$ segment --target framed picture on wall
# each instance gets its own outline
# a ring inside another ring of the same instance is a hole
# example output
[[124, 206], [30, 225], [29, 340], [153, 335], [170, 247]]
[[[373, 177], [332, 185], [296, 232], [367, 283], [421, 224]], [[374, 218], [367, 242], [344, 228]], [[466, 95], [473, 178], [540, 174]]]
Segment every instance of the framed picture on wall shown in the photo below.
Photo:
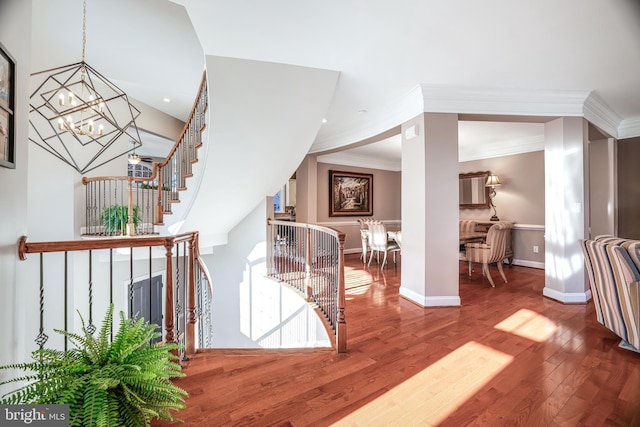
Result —
[[15, 149], [14, 126], [15, 75], [15, 61], [1, 43], [0, 46], [0, 166], [11, 168], [15, 168]]
[[369, 174], [335, 171], [329, 170], [329, 191], [330, 195], [329, 206], [329, 217], [346, 216], [373, 216], [373, 175]]

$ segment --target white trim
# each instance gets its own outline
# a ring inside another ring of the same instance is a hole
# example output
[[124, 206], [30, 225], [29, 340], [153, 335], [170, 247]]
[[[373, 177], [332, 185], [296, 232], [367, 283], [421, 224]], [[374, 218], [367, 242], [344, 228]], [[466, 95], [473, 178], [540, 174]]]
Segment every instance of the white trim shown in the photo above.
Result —
[[551, 288], [545, 286], [543, 290], [543, 295], [552, 299], [565, 303], [587, 303], [591, 299], [592, 295], [590, 290], [580, 293], [564, 293]]
[[401, 286], [399, 292], [400, 295], [414, 302], [423, 307], [440, 307], [459, 306], [461, 305], [461, 301], [459, 296], [424, 296], [417, 293], [411, 290]]
[[463, 87], [422, 84], [421, 87], [423, 96], [425, 112], [481, 114], [540, 116], [582, 116], [584, 103], [590, 93], [589, 91], [571, 90], [549, 90]]
[[365, 156], [361, 156], [345, 153], [347, 152], [337, 152], [324, 155], [320, 155], [316, 158], [318, 162], [345, 166], [353, 166], [381, 170], [385, 170], [397, 172], [401, 171], [401, 161], [395, 161], [382, 158], [374, 158]]
[[529, 137], [510, 140], [503, 146], [486, 149], [477, 148], [475, 151], [472, 146], [464, 150], [459, 157], [459, 161], [461, 162], [512, 155], [540, 151], [544, 151], [545, 140], [544, 139], [544, 135], [535, 135]]
[[514, 223], [513, 228], [516, 229], [531, 231], [545, 231], [545, 226], [543, 225], [529, 224], [524, 224]]
[[[533, 224], [526, 224], [514, 223], [513, 228], [518, 229], [532, 231], [545, 231], [545, 225]], [[326, 226], [359, 226], [359, 223], [354, 219], [353, 221], [319, 222], [315, 225]], [[378, 220], [386, 224], [398, 224], [403, 221], [400, 219], [387, 219], [383, 220]]]
[[515, 265], [519, 266], [535, 268], [544, 270], [545, 268], [545, 264], [544, 262], [540, 262], [524, 260], [515, 259], [511, 262]]
[[[359, 226], [359, 223], [355, 219], [352, 221], [320, 222], [316, 223], [316, 225], [328, 227], [343, 226]], [[396, 224], [401, 223], [401, 220], [377, 220], [385, 224]]]
[[592, 91], [584, 102], [583, 111], [584, 118], [591, 122], [610, 136], [617, 138], [619, 125], [622, 121], [622, 118], [614, 112], [598, 94], [594, 91]]
[[622, 120], [618, 127], [618, 139], [623, 139], [627, 138], [640, 137], [640, 116], [635, 118], [630, 118]]
[[582, 90], [559, 90], [517, 89], [493, 87], [483, 88], [421, 84], [412, 89], [387, 109], [369, 117], [365, 123], [353, 123], [347, 131], [323, 139], [319, 138], [311, 147], [308, 154], [315, 154], [334, 149], [372, 137], [408, 121], [424, 112], [466, 114], [519, 116], [558, 117], [583, 117], [613, 137], [621, 139], [640, 136], [640, 117], [623, 119], [594, 91]]

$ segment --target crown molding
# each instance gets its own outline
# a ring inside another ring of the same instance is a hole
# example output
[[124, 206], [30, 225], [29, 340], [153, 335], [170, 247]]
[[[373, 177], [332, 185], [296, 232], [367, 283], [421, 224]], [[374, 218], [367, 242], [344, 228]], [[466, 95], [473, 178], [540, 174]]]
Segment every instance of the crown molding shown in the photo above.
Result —
[[392, 171], [396, 172], [401, 171], [401, 161], [397, 161], [387, 160], [383, 158], [374, 158], [370, 157], [353, 155], [342, 152], [330, 153], [332, 154], [320, 155], [317, 157], [317, 161], [321, 163], [333, 164], [337, 165], [357, 167], [375, 169]]
[[424, 103], [424, 112], [431, 112], [502, 115], [549, 116], [582, 116], [584, 100], [589, 96], [590, 91], [508, 89], [502, 88], [481, 88], [429, 85], [421, 85]]
[[[367, 139], [391, 128], [402, 124], [424, 112], [505, 116], [574, 117], [583, 117], [614, 138], [621, 139], [640, 136], [640, 118], [623, 119], [613, 111], [597, 92], [584, 90], [549, 90], [494, 88], [482, 88], [420, 84], [413, 88], [394, 104], [383, 112], [371, 117], [362, 126], [315, 142], [311, 148], [309, 154], [317, 154]], [[536, 143], [526, 151], [537, 151]], [[516, 153], [496, 153], [496, 156]]]
[[622, 120], [595, 91], [592, 91], [584, 102], [583, 111], [583, 117], [599, 128], [611, 137], [616, 138], [618, 137], [618, 128]]
[[459, 158], [460, 162], [477, 160], [482, 159], [512, 155], [544, 150], [545, 144], [544, 135], [535, 135], [535, 136], [524, 138], [519, 138], [507, 141], [507, 143], [498, 148], [485, 147], [481, 150], [471, 150], [467, 149], [460, 153]]
[[618, 127], [618, 139], [624, 139], [629, 138], [640, 137], [640, 116], [635, 118], [631, 118], [622, 120], [622, 121]]

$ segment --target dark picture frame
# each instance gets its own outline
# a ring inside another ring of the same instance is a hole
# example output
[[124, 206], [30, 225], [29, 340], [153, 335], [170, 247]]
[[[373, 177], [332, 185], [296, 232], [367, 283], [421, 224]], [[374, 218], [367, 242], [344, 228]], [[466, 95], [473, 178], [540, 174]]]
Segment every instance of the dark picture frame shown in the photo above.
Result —
[[373, 174], [347, 172], [330, 170], [329, 173], [329, 217], [350, 216], [373, 216]]
[[15, 138], [14, 133], [15, 123], [14, 116], [15, 94], [15, 60], [9, 53], [4, 46], [0, 43], [0, 166], [8, 168], [15, 168]]

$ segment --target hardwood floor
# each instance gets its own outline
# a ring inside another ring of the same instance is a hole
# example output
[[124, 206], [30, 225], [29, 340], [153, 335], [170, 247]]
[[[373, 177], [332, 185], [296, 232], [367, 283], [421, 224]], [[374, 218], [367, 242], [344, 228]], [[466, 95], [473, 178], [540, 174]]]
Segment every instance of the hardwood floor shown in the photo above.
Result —
[[[470, 279], [464, 264], [460, 270], [461, 307], [422, 308], [399, 296], [400, 267], [392, 264], [381, 271], [375, 264], [364, 268], [357, 255], [347, 255], [347, 286], [348, 355], [336, 355], [333, 350], [266, 351], [212, 350], [194, 356], [185, 368], [187, 376], [176, 382], [190, 393], [186, 409], [176, 414], [190, 426], [413, 426], [640, 426], [640, 355], [617, 347], [620, 339], [596, 322], [593, 304], [565, 305], [543, 297], [544, 274], [542, 270], [514, 266], [505, 270], [509, 283], [503, 283], [495, 267], [490, 267], [497, 286], [493, 289], [477, 267]], [[183, 425], [155, 421], [154, 426]]]

